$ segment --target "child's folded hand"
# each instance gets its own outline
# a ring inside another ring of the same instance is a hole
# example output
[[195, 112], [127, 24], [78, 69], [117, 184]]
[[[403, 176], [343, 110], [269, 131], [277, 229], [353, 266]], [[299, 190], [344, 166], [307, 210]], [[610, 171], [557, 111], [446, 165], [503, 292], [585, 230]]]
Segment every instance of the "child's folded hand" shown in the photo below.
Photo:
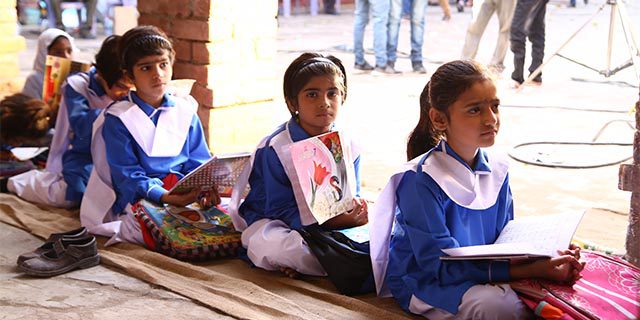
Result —
[[557, 257], [543, 260], [539, 260], [533, 263], [534, 270], [537, 270], [538, 276], [545, 279], [564, 283], [573, 284], [581, 278], [580, 272], [583, 270], [585, 263], [578, 261], [572, 254], [568, 254]]
[[217, 190], [216, 188], [210, 188], [200, 192], [198, 196], [198, 201], [202, 209], [208, 209], [217, 205], [220, 204], [221, 200]]
[[354, 208], [350, 211], [344, 213], [324, 222], [322, 225], [325, 228], [330, 230], [339, 229], [343, 229], [350, 228], [363, 225], [368, 223], [368, 207], [366, 201], [360, 198], [357, 198], [353, 200], [354, 202]]

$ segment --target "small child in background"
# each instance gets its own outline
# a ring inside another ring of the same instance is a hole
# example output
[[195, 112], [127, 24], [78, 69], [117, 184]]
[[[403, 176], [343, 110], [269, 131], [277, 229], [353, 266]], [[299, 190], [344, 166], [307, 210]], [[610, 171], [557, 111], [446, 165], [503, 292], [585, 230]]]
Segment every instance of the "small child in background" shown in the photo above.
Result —
[[27, 78], [23, 88], [22, 93], [33, 98], [42, 99], [42, 95], [46, 60], [46, 56], [50, 55], [64, 58], [71, 59], [75, 49], [74, 42], [74, 38], [67, 33], [57, 28], [51, 28], [42, 32], [38, 38], [36, 57], [33, 66], [33, 70]]
[[0, 103], [0, 136], [3, 146], [11, 147], [15, 147], [23, 145], [39, 145], [41, 140], [45, 137], [50, 127], [51, 111], [50, 107], [43, 101], [18, 92], [17, 94], [5, 97]]
[[126, 74], [134, 83], [136, 90], [130, 92], [127, 98], [110, 106], [98, 119], [94, 125], [92, 154], [95, 164], [80, 211], [81, 223], [92, 233], [109, 237], [113, 236], [107, 245], [123, 241], [153, 246], [150, 238], [142, 238], [145, 231], [133, 215], [132, 206], [143, 198], [154, 202], [183, 206], [195, 202], [200, 191], [196, 189], [186, 194], [176, 195], [169, 194], [168, 190], [171, 186], [162, 181], [176, 181], [211, 158], [206, 142], [202, 126], [196, 113], [198, 104], [191, 96], [173, 95], [168, 93], [168, 84], [171, 79], [175, 52], [171, 43], [163, 32], [153, 26], [140, 26], [125, 32], [120, 42], [117, 55]]
[[77, 73], [68, 77], [61, 90], [63, 94], [57, 116], [54, 135], [51, 144], [45, 171], [33, 170], [9, 179], [7, 186], [9, 190], [24, 199], [32, 202], [67, 208], [77, 206], [82, 198], [86, 187], [93, 164], [90, 151], [91, 145], [92, 125], [100, 112], [110, 104], [126, 95], [131, 85], [124, 77], [117, 60], [113, 58], [116, 53], [119, 36], [111, 36], [105, 39], [99, 51], [95, 57], [95, 64], [88, 73]]
[[[334, 124], [347, 94], [347, 80], [345, 70], [340, 60], [332, 56], [325, 56], [314, 53], [304, 53], [290, 64], [284, 75], [284, 96], [291, 116], [290, 120], [282, 125], [273, 133], [263, 139], [254, 154], [250, 169], [248, 180], [251, 190], [239, 208], [232, 202], [229, 210], [237, 230], [243, 231], [242, 242], [247, 251], [249, 259], [258, 267], [269, 270], [279, 270], [292, 277], [300, 273], [310, 275], [326, 275], [325, 271], [311, 251], [299, 232], [305, 225], [304, 220], [301, 216], [302, 209], [298, 207], [290, 177], [295, 169], [284, 166], [280, 158], [280, 152], [283, 145], [326, 133], [334, 130]], [[337, 216], [325, 222], [322, 227], [329, 230], [348, 228], [367, 224], [367, 204], [363, 199], [357, 198], [352, 211]], [[359, 155], [354, 155], [353, 161], [356, 174], [356, 194], [359, 194]], [[235, 190], [244, 190], [247, 181], [238, 183]]]
[[494, 243], [503, 228], [513, 217], [513, 204], [509, 185], [507, 160], [483, 149], [493, 145], [500, 126], [499, 101], [494, 83], [486, 69], [475, 62], [458, 60], [447, 63], [438, 68], [425, 87], [420, 97], [420, 121], [410, 136], [407, 146], [408, 169], [393, 176], [381, 194], [371, 215], [371, 256], [378, 292], [381, 296], [390, 292], [404, 310], [432, 319], [518, 319], [532, 316], [508, 284], [502, 282], [526, 278], [540, 278], [569, 283], [578, 280], [584, 264], [578, 262], [579, 250], [563, 250], [559, 257], [520, 264], [510, 264], [508, 260], [441, 261], [442, 249]]
[[49, 106], [41, 100], [39, 100], [20, 93], [6, 97], [0, 103], [0, 192], [8, 192], [7, 188], [8, 178], [20, 174], [38, 167], [43, 168], [46, 161], [46, 151], [29, 160], [21, 161], [11, 152], [14, 147], [27, 146], [39, 146], [48, 144], [47, 133], [50, 127], [51, 111]]

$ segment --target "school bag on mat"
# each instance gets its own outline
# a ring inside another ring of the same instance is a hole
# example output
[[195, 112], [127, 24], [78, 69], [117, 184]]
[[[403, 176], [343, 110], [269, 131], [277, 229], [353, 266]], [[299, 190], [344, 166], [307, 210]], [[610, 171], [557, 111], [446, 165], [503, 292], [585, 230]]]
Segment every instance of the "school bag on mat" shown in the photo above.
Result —
[[512, 282], [511, 286], [525, 303], [540, 317], [546, 319], [601, 319], [605, 320], [626, 319], [640, 319], [640, 269], [617, 257], [609, 256], [594, 251], [582, 251], [581, 255], [586, 264], [584, 270], [580, 273], [583, 277], [572, 286], [558, 284], [543, 280], [524, 280]]
[[155, 244], [155, 250], [161, 253], [181, 260], [192, 261], [197, 261], [236, 256], [241, 245], [241, 233], [236, 231], [232, 223], [231, 218], [222, 208], [216, 207], [206, 210], [188, 207], [175, 207], [158, 205], [146, 200], [142, 200], [132, 207], [137, 219], [145, 225]]

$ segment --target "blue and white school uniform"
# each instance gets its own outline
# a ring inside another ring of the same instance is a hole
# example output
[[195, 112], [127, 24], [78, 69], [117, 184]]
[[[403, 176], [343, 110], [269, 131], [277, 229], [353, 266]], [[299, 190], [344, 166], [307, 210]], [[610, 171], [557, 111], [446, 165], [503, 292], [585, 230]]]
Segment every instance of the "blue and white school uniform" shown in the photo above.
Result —
[[108, 96], [96, 78], [97, 70], [93, 68], [87, 73], [78, 73], [69, 77], [62, 89], [63, 94], [57, 116], [54, 135], [52, 140], [45, 170], [33, 170], [11, 178], [8, 182], [8, 189], [19, 196], [31, 202], [46, 204], [58, 207], [71, 207], [79, 203], [85, 191], [92, 167], [91, 146], [92, 126], [99, 113], [114, 101]]
[[[262, 140], [253, 155], [249, 164], [245, 168], [234, 189], [229, 211], [237, 230], [242, 231], [242, 242], [249, 258], [256, 266], [269, 270], [278, 270], [282, 267], [290, 268], [304, 274], [313, 275], [326, 275], [326, 273], [297, 230], [317, 222], [311, 213], [300, 188], [292, 185], [291, 181], [296, 181], [295, 172], [291, 158], [284, 146], [310, 137], [292, 117], [273, 133]], [[356, 195], [359, 194], [359, 158], [345, 134], [341, 133], [341, 138], [344, 139], [345, 156], [353, 160], [356, 183]], [[247, 182], [252, 188], [243, 203], [238, 208], [240, 192], [245, 189]]]
[[[382, 295], [392, 294], [404, 310], [432, 318], [445, 318], [453, 316], [471, 316], [468, 309], [478, 307], [474, 299], [487, 299], [487, 293], [504, 292], [503, 301], [496, 302], [496, 306], [514, 304], [518, 310], [522, 305], [508, 286], [500, 287], [485, 284], [509, 280], [509, 263], [505, 261], [451, 261], [443, 262], [439, 258], [445, 254], [440, 249], [493, 243], [509, 220], [513, 220], [513, 208], [508, 176], [508, 164], [506, 159], [493, 155], [489, 156], [482, 148], [477, 152], [475, 169], [470, 168], [443, 140], [435, 148], [408, 163], [403, 170], [392, 177], [378, 199], [370, 215], [371, 256], [378, 293]], [[500, 298], [496, 293], [493, 300]]]
[[180, 178], [211, 158], [206, 142], [202, 126], [197, 115], [197, 102], [190, 96], [176, 96], [165, 94], [159, 108], [154, 108], [143, 101], [132, 90], [128, 99], [112, 105], [99, 117], [94, 126], [92, 153], [95, 163], [86, 193], [81, 205], [80, 216], [82, 225], [87, 227], [91, 233], [112, 237], [108, 244], [124, 241], [143, 244], [139, 224], [132, 215], [131, 205], [143, 199], [159, 203], [161, 195], [168, 191], [163, 186], [162, 179], [171, 173]]

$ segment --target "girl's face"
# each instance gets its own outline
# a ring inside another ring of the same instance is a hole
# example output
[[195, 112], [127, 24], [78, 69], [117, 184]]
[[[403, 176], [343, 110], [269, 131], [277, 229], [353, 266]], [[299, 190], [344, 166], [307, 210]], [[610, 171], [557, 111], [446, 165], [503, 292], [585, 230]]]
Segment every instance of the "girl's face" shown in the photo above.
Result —
[[298, 111], [299, 121], [300, 126], [310, 135], [314, 136], [328, 132], [336, 118], [343, 99], [342, 93], [339, 89], [342, 80], [339, 76], [313, 76], [297, 95], [297, 106], [293, 106], [294, 111]]
[[143, 100], [153, 106], [157, 107], [161, 101], [167, 85], [171, 79], [172, 75], [172, 64], [169, 52], [165, 51], [162, 55], [155, 55], [143, 57], [132, 67], [132, 79], [135, 86], [137, 95]]
[[439, 117], [433, 122], [436, 129], [445, 130], [447, 142], [472, 168], [475, 156], [478, 148], [483, 147], [488, 147], [493, 145], [500, 126], [499, 115], [498, 109], [500, 102], [497, 96], [496, 88], [492, 81], [486, 80], [474, 83], [471, 87], [464, 92], [460, 96], [448, 109], [449, 116]]
[[68, 59], [71, 59], [72, 55], [72, 48], [70, 40], [63, 36], [59, 36], [49, 47], [47, 53], [49, 55], [60, 57]]

